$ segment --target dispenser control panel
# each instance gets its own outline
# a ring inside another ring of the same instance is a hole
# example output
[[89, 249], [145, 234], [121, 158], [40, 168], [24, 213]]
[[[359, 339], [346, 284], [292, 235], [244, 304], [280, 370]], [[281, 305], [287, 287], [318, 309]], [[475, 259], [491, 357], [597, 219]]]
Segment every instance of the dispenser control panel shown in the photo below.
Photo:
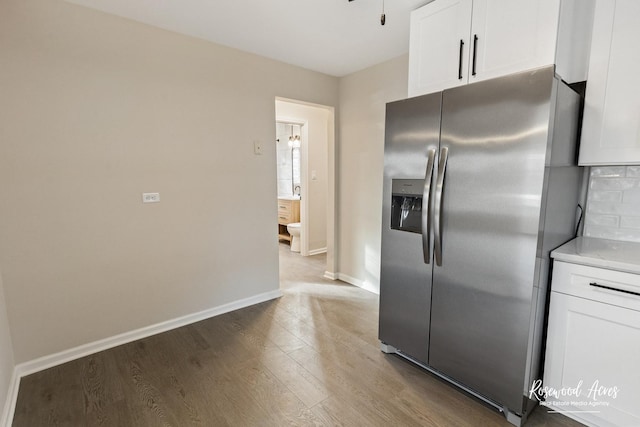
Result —
[[418, 233], [422, 232], [421, 222], [422, 214], [422, 203], [424, 187], [424, 179], [392, 179], [392, 186], [391, 221], [391, 228], [402, 231]]

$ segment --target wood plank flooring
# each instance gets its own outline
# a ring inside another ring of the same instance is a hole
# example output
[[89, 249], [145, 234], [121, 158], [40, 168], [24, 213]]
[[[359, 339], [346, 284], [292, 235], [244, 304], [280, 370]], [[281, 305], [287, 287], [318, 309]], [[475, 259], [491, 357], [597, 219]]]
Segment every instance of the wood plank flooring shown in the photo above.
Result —
[[[283, 298], [240, 310], [108, 350], [25, 377], [21, 382], [13, 426], [310, 426], [509, 426], [502, 416], [449, 385], [398, 357], [380, 353], [377, 337], [378, 296], [355, 287], [323, 279], [324, 255], [303, 258], [289, 251], [289, 246], [281, 243], [281, 283]], [[547, 414], [543, 408], [537, 408], [527, 426], [580, 426], [559, 414]]]

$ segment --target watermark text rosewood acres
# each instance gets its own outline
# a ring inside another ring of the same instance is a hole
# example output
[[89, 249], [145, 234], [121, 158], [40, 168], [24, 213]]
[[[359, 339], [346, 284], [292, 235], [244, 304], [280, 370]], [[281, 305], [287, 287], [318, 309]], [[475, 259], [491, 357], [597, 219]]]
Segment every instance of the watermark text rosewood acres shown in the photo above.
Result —
[[[609, 406], [611, 400], [617, 398], [620, 392], [619, 386], [612, 386], [602, 385], [599, 380], [595, 380], [587, 389], [581, 379], [575, 387], [568, 387], [556, 388], [543, 385], [541, 380], [535, 380], [529, 391], [529, 398], [537, 400], [541, 406], [545, 406], [558, 411], [569, 412], [568, 410], [572, 408], [579, 408], [588, 409], [605, 406]], [[592, 412], [600, 412], [598, 411], [589, 411]]]

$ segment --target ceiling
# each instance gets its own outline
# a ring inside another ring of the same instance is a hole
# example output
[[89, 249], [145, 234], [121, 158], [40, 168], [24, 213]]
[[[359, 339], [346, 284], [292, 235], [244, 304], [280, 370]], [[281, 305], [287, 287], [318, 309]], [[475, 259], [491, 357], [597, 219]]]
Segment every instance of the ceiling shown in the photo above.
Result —
[[410, 11], [430, 1], [428, 0], [387, 0], [385, 6], [386, 24], [381, 27], [380, 22], [383, 0], [259, 0], [66, 0], [71, 2], [144, 23], [264, 56], [287, 63], [335, 76], [343, 76], [408, 52]]

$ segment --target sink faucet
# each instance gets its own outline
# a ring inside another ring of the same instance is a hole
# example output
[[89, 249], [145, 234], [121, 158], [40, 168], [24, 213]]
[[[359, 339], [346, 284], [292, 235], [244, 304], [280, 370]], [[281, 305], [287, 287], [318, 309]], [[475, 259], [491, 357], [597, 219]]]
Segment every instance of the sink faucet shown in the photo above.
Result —
[[300, 193], [301, 187], [298, 185], [297, 184], [294, 188], [294, 195], [300, 195]]

